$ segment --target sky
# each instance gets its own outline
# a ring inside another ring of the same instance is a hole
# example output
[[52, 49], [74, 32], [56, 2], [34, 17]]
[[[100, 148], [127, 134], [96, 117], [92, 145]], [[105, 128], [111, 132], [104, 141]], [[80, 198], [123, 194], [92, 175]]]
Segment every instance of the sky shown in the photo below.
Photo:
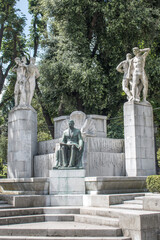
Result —
[[28, 1], [26, 0], [19, 0], [17, 3], [17, 8], [19, 8], [26, 17], [26, 24], [25, 31], [26, 37], [29, 33], [29, 28], [31, 21], [31, 16], [28, 12]]

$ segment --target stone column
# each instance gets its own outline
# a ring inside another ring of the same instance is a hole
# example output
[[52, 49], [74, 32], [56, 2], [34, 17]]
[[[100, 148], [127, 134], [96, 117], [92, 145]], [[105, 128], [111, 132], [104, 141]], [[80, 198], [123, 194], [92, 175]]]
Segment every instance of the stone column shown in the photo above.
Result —
[[124, 127], [125, 147], [125, 151], [126, 173], [127, 176], [146, 176], [156, 174], [155, 161], [155, 156], [154, 135], [153, 112], [151, 104], [146, 104], [142, 102], [139, 103], [131, 101], [133, 102], [126, 102], [124, 105]]
[[19, 107], [10, 111], [8, 121], [8, 178], [28, 178], [33, 177], [33, 156], [36, 155], [37, 151], [37, 114], [35, 110], [30, 106], [31, 107], [21, 108]]

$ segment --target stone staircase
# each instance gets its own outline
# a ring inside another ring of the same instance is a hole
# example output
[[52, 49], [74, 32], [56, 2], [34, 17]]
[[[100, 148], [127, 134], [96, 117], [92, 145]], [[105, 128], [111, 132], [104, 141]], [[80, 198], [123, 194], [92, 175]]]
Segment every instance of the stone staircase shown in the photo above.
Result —
[[123, 202], [124, 203], [120, 204], [111, 205], [110, 208], [118, 209], [122, 209], [135, 210], [143, 210], [143, 196], [139, 197], [134, 197], [134, 199], [132, 200], [123, 201]]
[[95, 240], [132, 240], [128, 237], [123, 237], [122, 230], [119, 226], [119, 221], [115, 214], [107, 215], [107, 211], [102, 215], [89, 208], [89, 211], [87, 208], [73, 207], [47, 207], [25, 208], [5, 208], [5, 205], [4, 208], [0, 210], [0, 238], [1, 240], [5, 239], [9, 240], [13, 239], [20, 240], [50, 240], [48, 239], [57, 240]]
[[9, 204], [8, 205], [8, 201], [0, 200], [0, 209], [9, 208], [13, 207], [13, 205]]

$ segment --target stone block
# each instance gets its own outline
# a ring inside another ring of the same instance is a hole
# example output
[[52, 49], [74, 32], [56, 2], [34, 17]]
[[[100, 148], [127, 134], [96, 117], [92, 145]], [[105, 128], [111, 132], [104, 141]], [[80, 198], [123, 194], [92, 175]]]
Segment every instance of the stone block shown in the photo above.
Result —
[[75, 169], [73, 170], [50, 170], [49, 176], [51, 177], [49, 178], [50, 184], [50, 194], [84, 194], [85, 192], [85, 181], [84, 183], [85, 170], [83, 169], [77, 170], [79, 169]]
[[[144, 210], [153, 211], [160, 211], [160, 194], [154, 194], [150, 196], [145, 196], [143, 200], [143, 208]], [[159, 220], [160, 222], [160, 219]]]
[[49, 183], [47, 179], [48, 178], [13, 178], [11, 179], [7, 178], [9, 179], [0, 180], [0, 185], [2, 192], [2, 193], [6, 192], [12, 192], [13, 195], [14, 193], [15, 192], [32, 192], [36, 194], [39, 194], [44, 195], [49, 193]]
[[13, 206], [16, 208], [34, 207], [41, 207], [50, 206], [50, 196], [40, 195], [26, 195], [28, 196], [24, 195], [25, 196], [20, 195], [22, 196], [14, 196], [13, 199]]
[[59, 143], [59, 139], [53, 139], [51, 140], [38, 142], [38, 155], [42, 155], [52, 153], [56, 152], [55, 151], [56, 144]]
[[83, 195], [79, 195], [81, 194], [77, 195], [50, 195], [50, 202], [51, 206], [83, 206]]
[[141, 212], [135, 212], [137, 213], [130, 212], [130, 214], [126, 213], [122, 214], [120, 214], [119, 219], [120, 226], [123, 230], [123, 232], [124, 236], [133, 238], [131, 239], [134, 240], [157, 240], [157, 236], [159, 229], [159, 219], [160, 213], [152, 213], [154, 212], [149, 213], [146, 212], [142, 214]]
[[86, 172], [86, 176], [124, 176], [125, 174], [125, 164], [124, 153], [111, 153], [93, 152], [89, 152], [87, 155]]
[[37, 115], [35, 111], [29, 108], [27, 109], [28, 108], [24, 109], [19, 109], [13, 110], [9, 113], [8, 126], [8, 176], [9, 178], [13, 178], [18, 177], [16, 178], [25, 177], [32, 177], [33, 175], [33, 158], [37, 153]]
[[49, 171], [52, 170], [55, 165], [55, 153], [52, 153], [43, 155], [35, 156], [34, 159], [34, 177], [49, 177]]
[[142, 192], [147, 191], [146, 188], [146, 177], [118, 177], [114, 176], [116, 177], [86, 177], [85, 179], [86, 193], [91, 194], [102, 194], [121, 193], [127, 193]]
[[129, 102], [124, 104], [124, 126], [125, 144], [125, 148], [126, 170], [126, 176], [147, 176], [147, 174], [156, 174], [155, 161], [155, 155], [154, 136], [153, 115], [153, 111], [151, 105], [143, 103]]

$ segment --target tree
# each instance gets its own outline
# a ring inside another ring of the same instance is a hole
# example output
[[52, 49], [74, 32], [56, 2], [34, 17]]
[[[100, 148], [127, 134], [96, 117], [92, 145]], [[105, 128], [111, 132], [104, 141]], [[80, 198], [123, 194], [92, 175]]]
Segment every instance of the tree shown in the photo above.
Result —
[[[50, 30], [49, 37], [46, 42], [46, 52], [41, 65], [41, 88], [44, 98], [55, 117], [61, 114], [67, 114], [73, 110], [81, 110], [87, 113], [94, 113], [107, 115], [111, 117], [115, 116], [123, 104], [126, 99], [122, 90], [121, 83], [121, 76], [117, 73], [115, 69], [119, 62], [125, 58], [126, 53], [131, 52], [133, 47], [138, 46], [145, 46], [153, 48], [154, 42], [156, 41], [157, 35], [160, 29], [159, 25], [160, 10], [153, 7], [153, 5], [144, 0], [137, 1], [135, 0], [118, 0], [107, 1], [93, 0], [95, 1], [85, 0], [78, 1], [62, 0], [43, 0], [43, 9], [47, 9], [48, 14], [50, 18]], [[153, 96], [149, 95], [150, 100]]]
[[[32, 21], [30, 29], [30, 36], [29, 45], [33, 50], [33, 57], [37, 57], [38, 53], [38, 49], [40, 48], [43, 43], [44, 37], [48, 36], [47, 35], [47, 23], [40, 4], [40, 0], [32, 1], [34, 0], [29, 0], [29, 11], [32, 16]], [[38, 84], [38, 82], [36, 79], [36, 91], [37, 97], [41, 107], [44, 118], [49, 130], [52, 137], [54, 138], [54, 126], [49, 113], [47, 105], [43, 101], [42, 94]]]
[[9, 72], [12, 67], [13, 66], [15, 57], [22, 55], [23, 55], [25, 46], [24, 38], [23, 29], [25, 25], [25, 17], [19, 14], [21, 13], [17, 10], [15, 6], [17, 1], [15, 0], [0, 0], [0, 93], [1, 95], [4, 84]]

